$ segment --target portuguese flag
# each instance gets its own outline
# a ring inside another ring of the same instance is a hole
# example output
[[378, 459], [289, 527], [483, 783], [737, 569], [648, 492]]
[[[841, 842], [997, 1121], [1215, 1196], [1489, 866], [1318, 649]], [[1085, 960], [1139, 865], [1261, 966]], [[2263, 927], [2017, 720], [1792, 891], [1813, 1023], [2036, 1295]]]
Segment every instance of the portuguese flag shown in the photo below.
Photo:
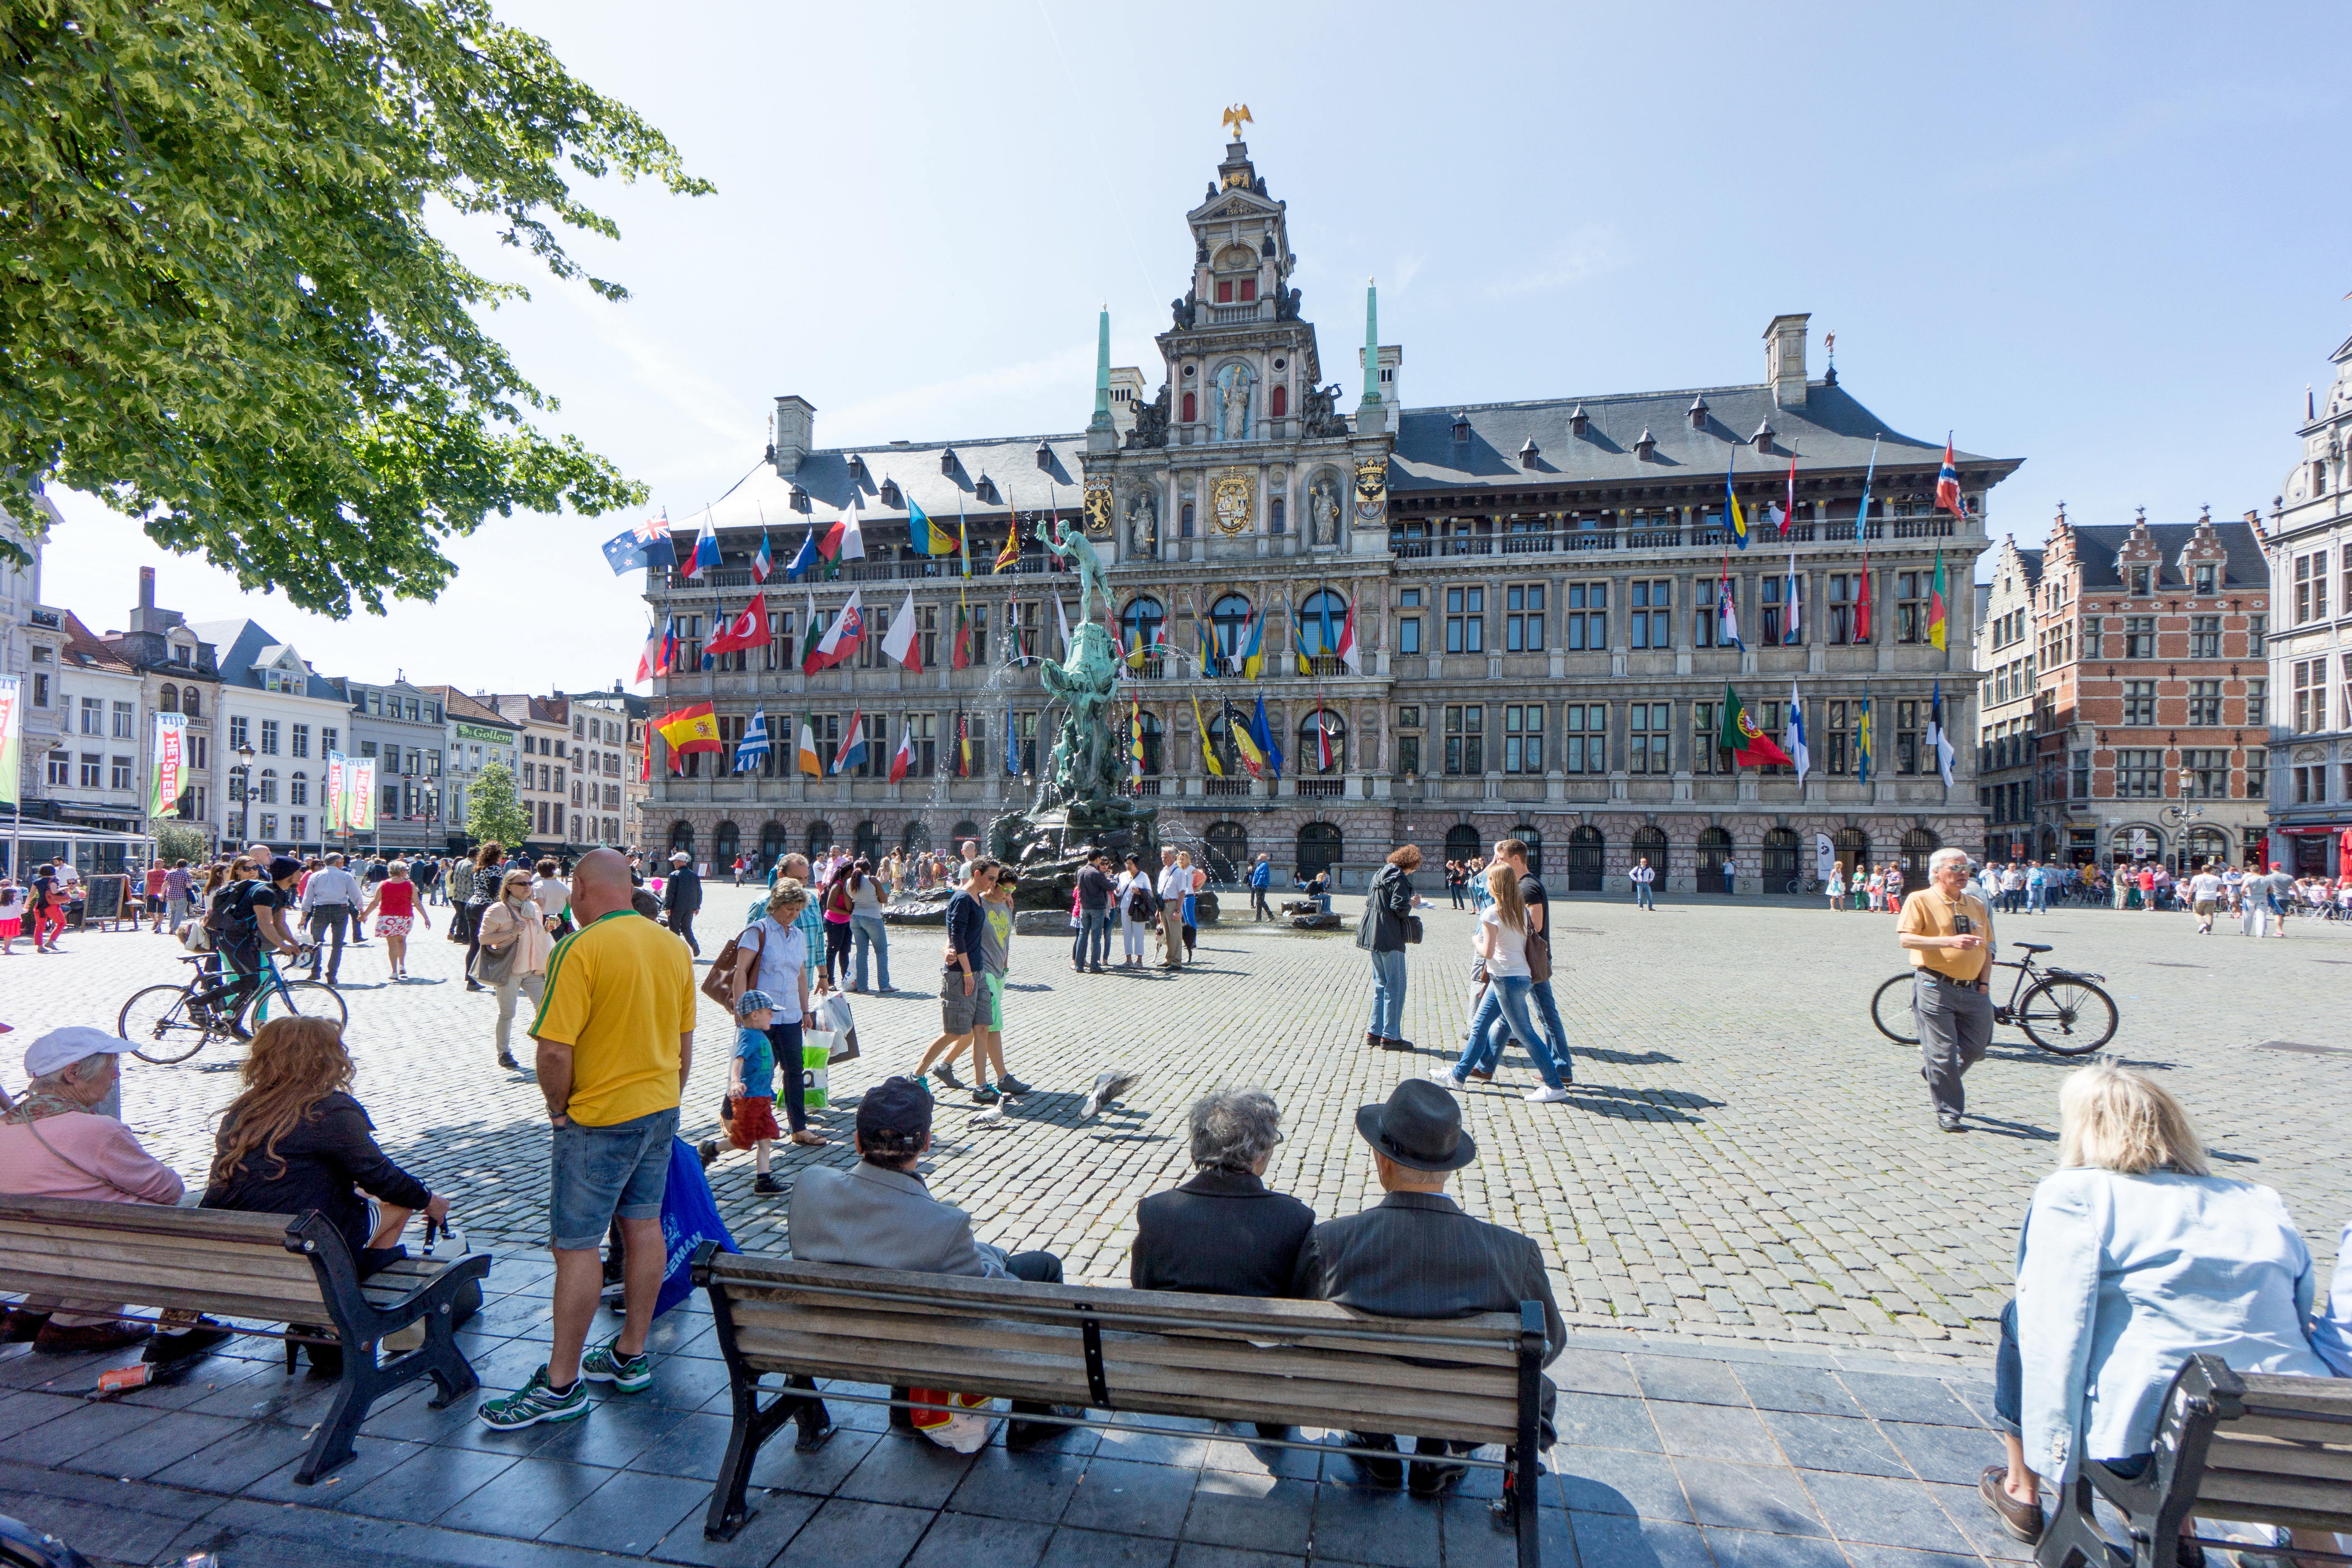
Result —
[[1749, 719], [1737, 692], [1727, 684], [1723, 706], [1718, 744], [1733, 752], [1735, 766], [1759, 766], [1775, 763], [1794, 766], [1792, 759], [1769, 737], [1758, 729]]
[[1940, 546], [1937, 553], [1928, 615], [1928, 641], [1940, 650], [1948, 646], [1946, 584], [1944, 564]]

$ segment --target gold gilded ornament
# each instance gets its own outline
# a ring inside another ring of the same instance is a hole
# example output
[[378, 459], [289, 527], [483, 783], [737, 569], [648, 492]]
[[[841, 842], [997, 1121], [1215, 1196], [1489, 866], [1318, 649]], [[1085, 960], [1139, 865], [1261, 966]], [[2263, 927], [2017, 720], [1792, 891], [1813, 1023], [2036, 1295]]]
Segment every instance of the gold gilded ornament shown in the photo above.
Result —
[[1377, 524], [1384, 518], [1387, 494], [1386, 458], [1375, 455], [1358, 462], [1355, 473], [1355, 512], [1358, 524], [1363, 526]]
[[1249, 531], [1253, 526], [1255, 485], [1253, 473], [1245, 469], [1229, 469], [1215, 480], [1212, 492], [1212, 521], [1221, 535], [1233, 536]]

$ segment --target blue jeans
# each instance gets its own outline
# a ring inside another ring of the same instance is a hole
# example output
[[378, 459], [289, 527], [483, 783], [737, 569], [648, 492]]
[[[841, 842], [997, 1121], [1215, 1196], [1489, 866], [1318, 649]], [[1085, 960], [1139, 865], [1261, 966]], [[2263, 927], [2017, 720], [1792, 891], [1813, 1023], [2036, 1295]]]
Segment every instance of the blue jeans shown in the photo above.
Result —
[[1637, 908], [1645, 909], [1654, 909], [1653, 884], [1643, 882], [1634, 884]]
[[878, 986], [885, 991], [890, 989], [887, 964], [887, 942], [886, 926], [879, 915], [854, 915], [852, 921], [855, 952], [854, 987], [861, 992], [866, 987], [868, 953], [870, 948], [877, 971]]
[[677, 1106], [614, 1124], [593, 1126], [572, 1121], [552, 1129], [551, 1225], [552, 1247], [558, 1250], [593, 1250], [602, 1242], [612, 1219], [656, 1219], [660, 1215], [679, 1113]]
[[2046, 887], [2035, 885], [2028, 888], [2028, 912], [2047, 912], [2047, 900]]
[[[2016, 1306], [2013, 1300], [2005, 1306], [2000, 1320], [2000, 1334], [1997, 1349], [1993, 1401], [1996, 1428], [2021, 1437], [2022, 1356], [2017, 1334]], [[2137, 1479], [2152, 1458], [2152, 1452], [2099, 1461], [2126, 1479]]]
[[1404, 952], [1374, 950], [1370, 953], [1375, 975], [1375, 987], [1370, 1032], [1385, 1039], [1402, 1039], [1402, 1015], [1406, 991], [1406, 966]]
[[1474, 1069], [1492, 1071], [1499, 1058], [1502, 1043], [1490, 1033], [1499, 1025], [1505, 1025], [1526, 1047], [1547, 1087], [1563, 1088], [1563, 1079], [1543, 1029], [1533, 1021], [1528, 1006], [1533, 983], [1525, 975], [1507, 975], [1491, 979], [1485, 997], [1471, 1025], [1470, 1037], [1454, 1070], [1458, 1078]]
[[1081, 909], [1081, 923], [1074, 942], [1074, 963], [1081, 967], [1103, 965], [1108, 952], [1110, 911], [1107, 910]]

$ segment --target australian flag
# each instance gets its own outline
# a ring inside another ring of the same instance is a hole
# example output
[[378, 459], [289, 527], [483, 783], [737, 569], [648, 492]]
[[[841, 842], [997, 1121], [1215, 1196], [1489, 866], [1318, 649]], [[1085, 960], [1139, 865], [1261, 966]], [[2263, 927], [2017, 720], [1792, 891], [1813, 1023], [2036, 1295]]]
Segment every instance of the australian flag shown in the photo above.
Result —
[[667, 519], [657, 518], [642, 522], [604, 542], [601, 549], [615, 574], [656, 566], [673, 567], [677, 563]]

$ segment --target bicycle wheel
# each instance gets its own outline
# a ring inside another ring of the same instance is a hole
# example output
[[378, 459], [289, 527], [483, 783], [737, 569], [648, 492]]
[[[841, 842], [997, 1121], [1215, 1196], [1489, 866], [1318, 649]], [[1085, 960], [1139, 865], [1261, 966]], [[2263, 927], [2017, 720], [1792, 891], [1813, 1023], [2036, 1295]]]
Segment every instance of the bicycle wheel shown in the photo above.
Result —
[[265, 991], [253, 1005], [251, 1026], [257, 1029], [275, 1016], [323, 1017], [335, 1023], [340, 1030], [348, 1024], [348, 1008], [338, 990], [319, 981], [287, 981], [281, 990], [275, 988]]
[[118, 1034], [133, 1043], [133, 1054], [142, 1060], [159, 1065], [172, 1065], [194, 1056], [210, 1038], [214, 1030], [192, 1016], [185, 990], [181, 986], [158, 984], [138, 991], [125, 1005], [118, 1017]]
[[2024, 995], [2017, 1011], [2016, 1022], [2042, 1050], [2071, 1058], [2095, 1052], [2110, 1041], [2117, 1026], [2118, 1014], [2114, 1002], [2104, 990], [2088, 981], [2076, 978], [2045, 977]]
[[1884, 982], [1874, 996], [1871, 1008], [1873, 1021], [1881, 1033], [1899, 1044], [1917, 1045], [1916, 1018], [1911, 1002], [1913, 972], [1907, 970]]

